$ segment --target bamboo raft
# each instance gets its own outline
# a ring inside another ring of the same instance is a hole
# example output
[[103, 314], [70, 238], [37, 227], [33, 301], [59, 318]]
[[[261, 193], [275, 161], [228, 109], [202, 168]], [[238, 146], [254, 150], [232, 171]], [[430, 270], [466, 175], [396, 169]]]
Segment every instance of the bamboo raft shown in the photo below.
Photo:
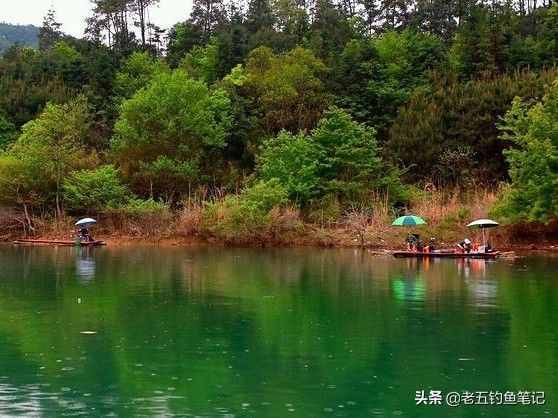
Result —
[[459, 258], [482, 259], [495, 259], [501, 255], [500, 251], [487, 252], [471, 252], [467, 253], [447, 251], [429, 252], [422, 252], [400, 251], [396, 251], [398, 252], [393, 252], [393, 256], [397, 258]]
[[71, 240], [56, 240], [34, 239], [20, 239], [13, 242], [17, 245], [41, 245], [64, 246], [80, 246], [85, 247], [106, 246], [106, 241], [97, 240], [86, 242], [79, 242]]

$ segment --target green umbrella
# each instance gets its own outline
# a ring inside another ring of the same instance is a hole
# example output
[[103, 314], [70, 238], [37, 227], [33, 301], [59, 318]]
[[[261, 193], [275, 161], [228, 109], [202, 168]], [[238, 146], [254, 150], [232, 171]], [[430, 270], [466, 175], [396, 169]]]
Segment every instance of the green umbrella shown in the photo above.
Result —
[[417, 216], [411, 215], [406, 215], [408, 216], [403, 216], [395, 220], [392, 224], [392, 226], [412, 226], [425, 225], [426, 223], [422, 218]]

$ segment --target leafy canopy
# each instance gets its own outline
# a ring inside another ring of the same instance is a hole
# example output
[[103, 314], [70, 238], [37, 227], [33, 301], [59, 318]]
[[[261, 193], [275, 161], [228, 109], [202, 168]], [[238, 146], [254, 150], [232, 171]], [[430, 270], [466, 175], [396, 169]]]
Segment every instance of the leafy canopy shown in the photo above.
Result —
[[326, 71], [326, 66], [309, 50], [302, 48], [296, 48], [284, 54], [276, 55], [270, 48], [261, 47], [251, 51], [245, 66], [246, 78], [244, 85], [245, 94], [253, 98], [257, 110], [261, 115], [261, 123], [265, 134], [276, 134], [283, 129], [293, 132], [312, 129], [330, 100], [322, 79]]
[[84, 145], [89, 129], [89, 117], [87, 101], [82, 97], [78, 98], [64, 105], [49, 104], [38, 118], [23, 126], [21, 135], [0, 158], [0, 191], [3, 201], [14, 204], [24, 204], [37, 205], [59, 200], [64, 178], [74, 170], [91, 166], [96, 163], [97, 157], [95, 153], [88, 150]]
[[541, 102], [530, 108], [519, 99], [515, 100], [511, 109], [506, 115], [502, 124], [503, 138], [514, 143], [515, 147], [505, 151], [506, 158], [510, 166], [510, 172], [511, 184], [505, 194], [503, 201], [495, 211], [513, 221], [517, 220], [547, 222], [558, 217], [558, 79], [549, 90]]
[[373, 188], [387, 190], [395, 180], [390, 169], [384, 164], [379, 156], [379, 149], [375, 137], [376, 133], [374, 129], [356, 122], [343, 110], [331, 108], [310, 135], [299, 134], [295, 136], [284, 131], [275, 138], [265, 142], [258, 157], [257, 173], [259, 177], [265, 180], [277, 179], [287, 190], [291, 199], [304, 203], [315, 197], [332, 194], [351, 199], [357, 198]]
[[218, 157], [220, 151], [226, 144], [231, 123], [229, 98], [223, 90], [211, 90], [202, 82], [191, 78], [182, 70], [156, 74], [148, 87], [138, 91], [133, 97], [122, 104], [120, 116], [115, 125], [115, 133], [111, 143], [111, 151], [126, 177], [137, 180], [144, 186], [151, 182], [161, 180], [160, 185], [166, 187], [163, 193], [183, 192], [185, 185], [180, 181], [167, 183], [168, 177], [188, 177], [190, 182], [194, 182], [198, 177], [210, 174], [208, 168], [212, 163], [211, 159]]
[[126, 202], [130, 196], [129, 190], [122, 182], [118, 171], [113, 165], [106, 165], [94, 169], [73, 171], [64, 179], [63, 188], [64, 198], [67, 208], [77, 210], [81, 209], [94, 210], [100, 210], [110, 207], [117, 207]]

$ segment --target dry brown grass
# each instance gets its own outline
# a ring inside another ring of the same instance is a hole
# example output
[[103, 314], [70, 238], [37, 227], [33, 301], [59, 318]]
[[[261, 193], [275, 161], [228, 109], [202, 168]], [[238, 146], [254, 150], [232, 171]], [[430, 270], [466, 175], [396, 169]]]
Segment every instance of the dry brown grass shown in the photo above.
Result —
[[[476, 233], [465, 227], [471, 220], [487, 217], [490, 209], [496, 201], [498, 192], [481, 189], [464, 192], [457, 190], [447, 191], [428, 189], [419, 193], [412, 199], [406, 212], [423, 217], [427, 222], [426, 226], [415, 228], [396, 228], [391, 226], [393, 219], [399, 214], [395, 212], [385, 197], [373, 196], [370, 205], [350, 208], [344, 215], [343, 226], [349, 240], [348, 245], [356, 245], [368, 247], [402, 247], [407, 233], [411, 231], [419, 233], [425, 237], [435, 237], [444, 245], [451, 245], [467, 236], [471, 236]], [[501, 241], [506, 237], [501, 233], [495, 236]]]
[[[391, 227], [392, 220], [398, 215], [385, 196], [373, 195], [366, 204], [353, 206], [343, 211], [329, 210], [326, 223], [324, 215], [315, 218], [293, 206], [277, 207], [266, 214], [247, 212], [240, 208], [237, 201], [213, 194], [213, 203], [207, 203], [204, 196], [197, 196], [184, 203], [182, 209], [177, 211], [133, 216], [123, 213], [97, 214], [99, 223], [93, 232], [98, 237], [133, 237], [152, 240], [167, 238], [192, 238], [235, 245], [297, 245], [382, 247], [403, 248], [406, 235], [411, 230], [421, 234], [423, 238], [437, 237], [439, 245], [451, 246], [465, 237], [475, 238], [480, 234], [465, 227], [472, 220], [489, 216], [490, 209], [497, 200], [497, 190], [478, 189], [465, 192], [428, 189], [416, 194], [406, 211], [424, 218], [429, 225], [412, 229]], [[35, 236], [63, 238], [68, 238], [72, 236], [74, 217], [58, 219], [34, 217]], [[518, 241], [518, 236], [524, 234], [520, 226], [492, 230], [492, 244], [502, 246]], [[5, 240], [23, 235], [23, 229], [18, 227], [17, 214], [11, 213], [0, 219], [0, 225], [5, 225], [0, 234]], [[329, 213], [339, 213], [333, 218]]]
[[183, 209], [179, 211], [175, 223], [175, 233], [180, 236], [185, 237], [190, 237], [198, 235], [202, 231], [203, 217], [203, 204], [196, 200], [194, 201], [185, 202]]

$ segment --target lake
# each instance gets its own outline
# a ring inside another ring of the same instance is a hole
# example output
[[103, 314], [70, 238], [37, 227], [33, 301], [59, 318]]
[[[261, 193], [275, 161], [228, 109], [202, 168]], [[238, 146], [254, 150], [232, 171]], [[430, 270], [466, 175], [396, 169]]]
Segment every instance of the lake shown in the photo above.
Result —
[[[283, 418], [288, 417], [545, 417], [558, 415], [558, 257], [528, 257], [511, 261], [397, 260], [356, 250], [280, 249], [274, 250], [186, 248], [18, 248], [2, 246], [0, 254], [0, 416], [174, 416]], [[460, 406], [448, 406], [446, 397], [455, 392]]]

